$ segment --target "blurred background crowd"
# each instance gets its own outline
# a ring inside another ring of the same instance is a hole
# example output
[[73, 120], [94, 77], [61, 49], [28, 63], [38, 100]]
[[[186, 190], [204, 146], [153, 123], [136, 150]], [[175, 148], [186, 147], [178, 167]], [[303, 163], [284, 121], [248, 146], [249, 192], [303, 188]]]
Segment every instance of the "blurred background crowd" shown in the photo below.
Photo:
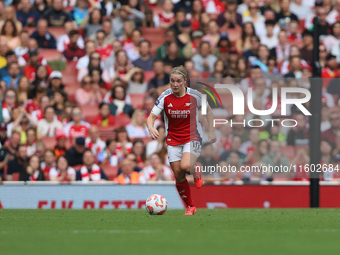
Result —
[[[322, 70], [322, 122], [321, 163], [336, 165], [340, 162], [339, 101], [340, 91], [338, 65], [340, 61], [340, 0], [265, 0], [261, 1], [241, 0], [119, 0], [0, 0], [0, 124], [0, 180], [91, 181], [109, 180], [121, 184], [174, 180], [168, 161], [162, 115], [158, 118], [155, 124], [160, 134], [159, 140], [152, 141], [149, 137], [145, 121], [158, 96], [169, 87], [169, 71], [176, 66], [183, 65], [188, 72], [192, 85], [198, 80], [213, 84], [218, 83], [236, 84], [247, 94], [248, 88], [252, 88], [254, 108], [259, 109], [270, 109], [272, 104], [272, 88], [278, 88], [279, 97], [277, 110], [270, 116], [255, 116], [247, 110], [246, 116], [232, 116], [232, 96], [226, 91], [219, 91], [223, 105], [213, 106], [214, 115], [237, 122], [253, 119], [295, 119], [298, 124], [292, 128], [285, 128], [278, 122], [258, 128], [240, 125], [233, 126], [223, 125], [216, 127], [217, 142], [212, 145], [204, 145], [199, 163], [205, 165], [233, 166], [266, 164], [303, 166], [309, 163], [309, 127], [308, 118], [294, 107], [287, 107], [288, 116], [281, 116], [280, 91], [281, 87], [301, 87], [309, 89], [314, 66], [313, 49], [319, 46], [319, 60]], [[308, 180], [308, 172], [296, 172], [272, 174], [242, 173], [206, 173], [206, 182], [213, 181], [233, 182], [238, 179], [247, 182], [263, 180]], [[320, 18], [320, 45], [313, 45], [314, 17]], [[337, 180], [337, 173], [330, 172], [321, 176], [325, 181]], [[298, 99], [302, 95], [292, 93], [288, 97]]]

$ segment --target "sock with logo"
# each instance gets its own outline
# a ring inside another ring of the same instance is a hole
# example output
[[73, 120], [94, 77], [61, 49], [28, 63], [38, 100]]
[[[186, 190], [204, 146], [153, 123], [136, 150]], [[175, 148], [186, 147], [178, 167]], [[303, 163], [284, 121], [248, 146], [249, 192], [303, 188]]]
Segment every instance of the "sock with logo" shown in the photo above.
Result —
[[191, 197], [190, 187], [186, 178], [185, 181], [182, 183], [177, 183], [176, 181], [176, 187], [180, 196], [183, 200], [185, 202], [186, 206], [194, 206]]

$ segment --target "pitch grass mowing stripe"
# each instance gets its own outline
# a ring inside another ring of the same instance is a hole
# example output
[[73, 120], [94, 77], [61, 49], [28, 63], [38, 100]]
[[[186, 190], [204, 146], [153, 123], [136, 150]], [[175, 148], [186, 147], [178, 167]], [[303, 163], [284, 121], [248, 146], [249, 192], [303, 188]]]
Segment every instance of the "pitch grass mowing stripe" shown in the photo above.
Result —
[[0, 254], [97, 254], [188, 254], [279, 254], [339, 254], [340, 248], [340, 210], [336, 209], [232, 209], [204, 210], [200, 209], [195, 216], [183, 216], [184, 210], [169, 210], [162, 216], [149, 216], [145, 210], [0, 210]]

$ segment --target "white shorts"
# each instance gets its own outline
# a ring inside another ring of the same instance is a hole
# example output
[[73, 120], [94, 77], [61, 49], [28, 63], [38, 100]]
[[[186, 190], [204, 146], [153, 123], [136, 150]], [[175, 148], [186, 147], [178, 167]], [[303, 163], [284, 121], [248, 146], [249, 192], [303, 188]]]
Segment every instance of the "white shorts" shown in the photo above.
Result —
[[169, 160], [170, 164], [172, 162], [179, 161], [182, 159], [183, 153], [188, 152], [194, 154], [197, 158], [200, 156], [202, 147], [200, 142], [198, 141], [190, 141], [190, 142], [180, 145], [175, 146], [167, 145], [168, 155]]

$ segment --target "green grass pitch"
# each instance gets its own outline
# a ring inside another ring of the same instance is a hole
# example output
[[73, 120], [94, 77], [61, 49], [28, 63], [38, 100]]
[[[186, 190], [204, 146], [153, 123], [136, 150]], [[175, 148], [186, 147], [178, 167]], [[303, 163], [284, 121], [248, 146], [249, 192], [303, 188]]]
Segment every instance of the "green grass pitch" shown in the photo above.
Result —
[[184, 210], [168, 210], [163, 216], [149, 216], [145, 210], [0, 210], [0, 255], [15, 254], [64, 254], [97, 254], [195, 254], [259, 254], [263, 255], [298, 254], [340, 254], [340, 210], [336, 209], [223, 209], [209, 210], [199, 209], [195, 216], [183, 216]]

